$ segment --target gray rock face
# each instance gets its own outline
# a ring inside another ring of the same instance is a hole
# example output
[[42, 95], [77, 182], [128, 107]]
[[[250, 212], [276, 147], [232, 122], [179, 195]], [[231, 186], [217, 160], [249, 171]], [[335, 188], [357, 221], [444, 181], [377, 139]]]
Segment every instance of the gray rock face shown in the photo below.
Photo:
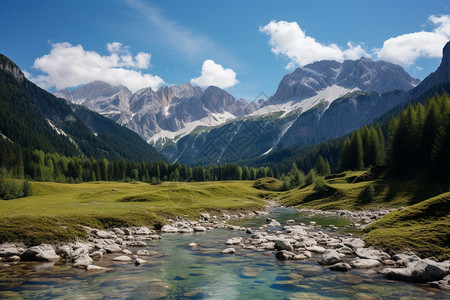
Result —
[[267, 104], [273, 104], [284, 103], [288, 101], [299, 101], [317, 95], [317, 92], [329, 86], [336, 85], [351, 89], [356, 88], [362, 91], [366, 91], [375, 92], [380, 94], [386, 92], [394, 90], [402, 90], [406, 91], [416, 86], [420, 81], [411, 77], [403, 68], [398, 65], [382, 61], [373, 61], [367, 58], [362, 58], [358, 60], [348, 60], [341, 63], [334, 61], [321, 61], [313, 63], [297, 69], [284, 77], [280, 83], [276, 92], [267, 102]]

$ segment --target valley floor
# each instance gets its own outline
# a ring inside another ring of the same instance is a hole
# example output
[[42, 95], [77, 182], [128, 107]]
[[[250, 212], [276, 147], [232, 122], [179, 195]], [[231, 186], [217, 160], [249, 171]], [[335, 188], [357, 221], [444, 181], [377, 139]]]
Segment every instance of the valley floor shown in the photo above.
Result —
[[87, 234], [81, 225], [99, 228], [142, 226], [159, 226], [166, 223], [167, 218], [185, 217], [196, 219], [203, 212], [237, 211], [262, 210], [267, 204], [267, 200], [275, 200], [281, 205], [304, 208], [334, 211], [343, 209], [353, 211], [363, 210], [398, 209], [365, 228], [366, 234], [365, 239], [367, 243], [392, 253], [408, 250], [412, 250], [423, 256], [434, 256], [440, 259], [450, 259], [450, 193], [442, 193], [443, 185], [418, 179], [382, 179], [372, 172], [347, 172], [330, 176], [325, 180], [328, 190], [324, 192], [316, 192], [312, 186], [283, 192], [269, 191], [253, 188], [253, 181], [196, 182], [168, 182], [158, 185], [151, 185], [140, 182], [123, 183], [119, 182], [96, 182], [77, 184], [69, 184], [33, 182], [33, 196], [12, 200], [0, 200], [0, 242], [11, 241], [22, 241], [29, 245], [44, 242], [71, 241], [77, 238], [86, 238]]

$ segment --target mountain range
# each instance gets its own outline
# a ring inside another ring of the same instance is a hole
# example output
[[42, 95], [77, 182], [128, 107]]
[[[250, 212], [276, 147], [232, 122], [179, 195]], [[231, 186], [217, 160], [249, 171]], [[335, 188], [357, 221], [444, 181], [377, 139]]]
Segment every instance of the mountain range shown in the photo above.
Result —
[[387, 111], [406, 100], [408, 92], [419, 84], [420, 80], [412, 78], [401, 66], [382, 61], [374, 61], [368, 58], [341, 62], [333, 61], [319, 61], [297, 69], [283, 77], [274, 95], [265, 100], [247, 103], [243, 98], [238, 100], [224, 90], [211, 86], [204, 90], [188, 83], [180, 85], [162, 87], [155, 91], [150, 88], [144, 88], [133, 94], [125, 86], [113, 86], [103, 82], [96, 81], [71, 91], [66, 90], [58, 91], [55, 95], [76, 104], [82, 105], [108, 117], [136, 132], [143, 138], [171, 160], [189, 164], [229, 163], [256, 157], [269, 153], [275, 149], [313, 144], [343, 135], [369, 123]]

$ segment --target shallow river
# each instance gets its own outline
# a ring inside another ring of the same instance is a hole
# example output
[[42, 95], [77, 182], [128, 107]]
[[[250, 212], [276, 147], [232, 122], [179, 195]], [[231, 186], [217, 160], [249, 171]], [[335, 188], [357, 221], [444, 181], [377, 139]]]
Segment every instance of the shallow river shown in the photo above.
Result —
[[[122, 263], [112, 262], [111, 258], [118, 255], [107, 255], [100, 261], [94, 264], [111, 268], [111, 271], [100, 273], [88, 273], [82, 270], [72, 268], [70, 263], [20, 263], [12, 267], [0, 269], [0, 298], [17, 299], [152, 299], [159, 298], [182, 299], [364, 299], [447, 299], [449, 295], [425, 286], [387, 280], [370, 270], [355, 270], [345, 273], [331, 271], [316, 262], [318, 255], [303, 261], [278, 261], [272, 252], [256, 252], [236, 247], [237, 255], [224, 255], [219, 252], [228, 247], [224, 243], [227, 238], [239, 236], [246, 237], [245, 232], [217, 229], [206, 233], [182, 234], [164, 234], [161, 240], [148, 242], [147, 250], [156, 252], [151, 256], [143, 258], [149, 263], [138, 267], [131, 263]], [[342, 234], [349, 231], [349, 220], [335, 217], [319, 217], [309, 218], [306, 214], [285, 208], [277, 208], [270, 215], [234, 221], [235, 225], [254, 227], [265, 223], [265, 217], [277, 219], [284, 226], [286, 220], [291, 219], [305, 223], [315, 221], [325, 227], [331, 224], [339, 227], [339, 231], [331, 233], [328, 229], [322, 229], [329, 234]], [[187, 246], [191, 242], [196, 242], [200, 247], [192, 248]], [[133, 252], [141, 248], [134, 248]]]

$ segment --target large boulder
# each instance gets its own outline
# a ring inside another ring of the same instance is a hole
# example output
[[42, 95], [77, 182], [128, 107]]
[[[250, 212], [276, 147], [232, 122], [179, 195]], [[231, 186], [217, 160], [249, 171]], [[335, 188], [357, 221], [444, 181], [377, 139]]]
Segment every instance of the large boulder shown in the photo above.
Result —
[[27, 261], [44, 261], [51, 262], [58, 261], [61, 257], [55, 253], [55, 251], [51, 245], [43, 244], [41, 244], [41, 245], [28, 248], [25, 252], [20, 255], [21, 259]]
[[281, 239], [282, 240], [276, 240], [275, 243], [275, 249], [280, 250], [285, 250], [289, 251], [293, 250], [293, 248], [289, 241]]
[[429, 259], [424, 259], [419, 261], [411, 262], [408, 267], [404, 268], [387, 268], [379, 272], [388, 279], [404, 281], [408, 281], [418, 283], [423, 283], [433, 281], [438, 281], [442, 279], [449, 273], [449, 269], [445, 264], [439, 263]]
[[333, 265], [343, 261], [341, 256], [336, 250], [332, 249], [327, 249], [321, 256], [319, 260], [318, 261], [319, 264], [324, 265]]

